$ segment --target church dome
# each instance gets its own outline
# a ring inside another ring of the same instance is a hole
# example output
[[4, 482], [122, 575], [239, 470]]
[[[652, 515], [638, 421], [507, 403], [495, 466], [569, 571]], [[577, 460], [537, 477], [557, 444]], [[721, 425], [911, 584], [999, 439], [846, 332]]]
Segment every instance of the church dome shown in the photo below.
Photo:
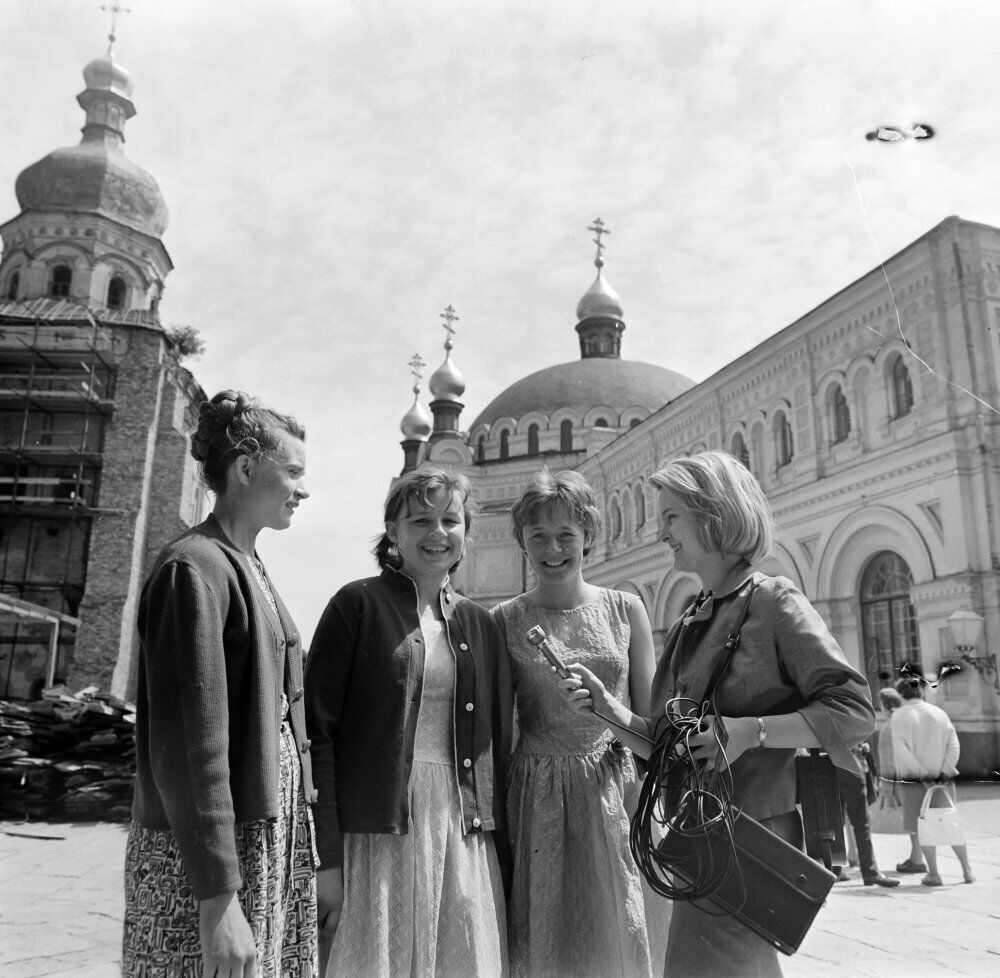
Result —
[[15, 183], [16, 198], [22, 210], [64, 210], [76, 213], [97, 213], [155, 238], [161, 238], [168, 222], [168, 212], [160, 188], [152, 176], [129, 160], [119, 149], [100, 143], [83, 142], [78, 146], [55, 150], [22, 171]]
[[449, 353], [443, 363], [432, 375], [429, 381], [429, 389], [434, 398], [440, 400], [459, 400], [464, 392], [466, 385], [464, 377], [451, 360]]
[[417, 441], [426, 441], [432, 430], [432, 420], [429, 412], [417, 399], [401, 420], [400, 429], [406, 440]]
[[129, 72], [115, 61], [113, 54], [109, 53], [93, 60], [83, 69], [83, 76], [88, 89], [101, 89], [110, 91], [130, 100], [133, 90], [133, 85], [131, 81]]
[[124, 123], [136, 113], [131, 100], [132, 85], [129, 74], [109, 53], [90, 62], [83, 72], [87, 87], [77, 100], [86, 113], [82, 142], [77, 146], [55, 150], [22, 171], [15, 182], [16, 197], [22, 210], [58, 211], [99, 214], [152, 237], [160, 239], [168, 223], [167, 208], [158, 184], [151, 175], [128, 159], [122, 150]]
[[509, 417], [519, 419], [530, 412], [539, 412], [548, 416], [559, 409], [568, 408], [583, 416], [594, 407], [608, 407], [620, 416], [627, 408], [639, 406], [653, 412], [694, 385], [692, 380], [674, 371], [648, 363], [618, 359], [588, 358], [552, 366], [538, 371], [514, 383], [494, 399], [476, 418], [470, 430], [481, 424], [491, 425], [500, 418]]
[[606, 318], [618, 320], [622, 320], [624, 316], [621, 300], [616, 292], [607, 282], [599, 268], [595, 282], [582, 297], [577, 306], [576, 312], [578, 321], [584, 321], [594, 318]]

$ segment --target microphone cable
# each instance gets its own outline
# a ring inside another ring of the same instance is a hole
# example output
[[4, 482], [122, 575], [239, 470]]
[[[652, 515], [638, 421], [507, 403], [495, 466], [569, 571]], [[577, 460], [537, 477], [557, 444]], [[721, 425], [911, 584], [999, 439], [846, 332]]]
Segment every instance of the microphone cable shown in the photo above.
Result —
[[[734, 871], [742, 882], [733, 834], [733, 824], [741, 809], [733, 797], [733, 780], [724, 747], [729, 737], [717, 716], [713, 727], [718, 749], [714, 771], [707, 775], [702, 761], [696, 761], [691, 754], [690, 738], [708, 728], [705, 719], [709, 706], [688, 698], [678, 697], [667, 702], [665, 713], [656, 724], [647, 773], [641, 788], [637, 808], [630, 822], [629, 844], [636, 866], [654, 891], [669, 899], [689, 902], [713, 896]], [[735, 909], [718, 911], [697, 903], [698, 909], [719, 917], [741, 910], [747, 894], [743, 885], [743, 901]]]

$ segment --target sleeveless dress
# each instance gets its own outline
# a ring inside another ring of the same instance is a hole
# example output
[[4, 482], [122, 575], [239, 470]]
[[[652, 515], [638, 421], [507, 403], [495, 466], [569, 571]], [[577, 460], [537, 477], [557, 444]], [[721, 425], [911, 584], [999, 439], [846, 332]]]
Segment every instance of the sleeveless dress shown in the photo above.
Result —
[[570, 610], [546, 609], [520, 596], [503, 603], [492, 611], [505, 629], [515, 688], [519, 738], [509, 769], [507, 802], [514, 866], [509, 916], [511, 974], [517, 978], [615, 978], [649, 978], [650, 959], [640, 878], [628, 847], [628, 822], [623, 799], [624, 782], [635, 778], [631, 755], [613, 737], [602, 719], [572, 711], [563, 699], [546, 659], [523, 637], [531, 625], [542, 625], [553, 647], [566, 662], [579, 662], [593, 671], [622, 703], [629, 704], [628, 666], [631, 631], [628, 616], [628, 595], [604, 588], [595, 601]]
[[344, 833], [344, 899], [342, 916], [335, 935], [327, 975], [332, 978], [495, 978], [507, 975], [507, 942], [503, 887], [492, 833], [464, 834], [456, 772], [453, 728], [456, 669], [443, 624], [428, 614], [420, 618], [426, 653], [410, 783], [410, 821], [407, 834]]

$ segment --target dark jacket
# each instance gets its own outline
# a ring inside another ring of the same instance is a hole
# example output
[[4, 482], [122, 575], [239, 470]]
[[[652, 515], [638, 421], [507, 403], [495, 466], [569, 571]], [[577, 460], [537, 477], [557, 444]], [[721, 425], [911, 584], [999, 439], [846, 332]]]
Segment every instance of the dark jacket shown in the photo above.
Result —
[[[343, 865], [342, 832], [407, 834], [409, 817], [409, 783], [423, 679], [425, 650], [418, 616], [416, 587], [411, 578], [388, 568], [379, 576], [348, 583], [330, 601], [318, 625], [309, 653], [306, 671], [306, 711], [318, 797], [314, 811], [319, 855], [324, 868]], [[503, 784], [505, 762], [510, 752], [512, 705], [508, 660], [500, 632], [487, 611], [445, 585], [439, 599], [456, 668], [454, 727], [457, 777], [465, 832], [496, 830], [500, 859], [505, 855]]]
[[145, 827], [173, 830], [197, 900], [238, 890], [242, 884], [233, 825], [277, 816], [280, 796], [279, 766], [282, 687], [288, 695], [293, 733], [300, 753], [306, 799], [314, 797], [306, 736], [302, 684], [302, 656], [298, 633], [276, 592], [279, 621], [248, 567], [246, 556], [231, 543], [213, 515], [166, 546], [157, 559], [141, 593], [138, 620], [140, 643], [136, 723], [137, 776], [132, 817]]

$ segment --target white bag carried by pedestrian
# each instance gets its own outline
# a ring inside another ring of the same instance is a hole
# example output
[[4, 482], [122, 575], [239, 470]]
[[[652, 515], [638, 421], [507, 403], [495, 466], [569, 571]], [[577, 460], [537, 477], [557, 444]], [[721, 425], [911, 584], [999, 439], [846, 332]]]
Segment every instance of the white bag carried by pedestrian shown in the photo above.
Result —
[[[923, 799], [918, 818], [918, 842], [920, 846], [956, 846], [965, 844], [964, 828], [960, 812], [944, 784], [934, 784], [928, 787]], [[942, 791], [948, 803], [947, 807], [930, 807], [933, 796], [936, 791]]]

